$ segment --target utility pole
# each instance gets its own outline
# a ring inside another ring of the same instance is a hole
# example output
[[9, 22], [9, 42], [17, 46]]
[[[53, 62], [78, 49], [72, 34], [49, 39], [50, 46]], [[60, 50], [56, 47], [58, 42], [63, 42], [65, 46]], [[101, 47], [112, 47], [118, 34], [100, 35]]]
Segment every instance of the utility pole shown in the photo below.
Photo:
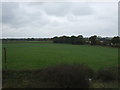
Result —
[[7, 69], [6, 60], [7, 59], [6, 56], [6, 48], [4, 46], [4, 54], [5, 58], [4, 56], [5, 60], [5, 71]]

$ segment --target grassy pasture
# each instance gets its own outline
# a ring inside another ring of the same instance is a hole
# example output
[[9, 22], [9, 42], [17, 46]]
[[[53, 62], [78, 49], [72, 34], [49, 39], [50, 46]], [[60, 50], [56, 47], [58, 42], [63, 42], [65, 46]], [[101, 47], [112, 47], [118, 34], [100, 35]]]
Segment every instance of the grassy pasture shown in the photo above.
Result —
[[[7, 69], [12, 70], [27, 70], [40, 69], [46, 67], [51, 66], [62, 63], [76, 63], [85, 64], [91, 67], [96, 70], [100, 69], [101, 68], [113, 66], [116, 66], [118, 62], [118, 49], [116, 48], [106, 47], [96, 46], [82, 45], [78, 45], [60, 44], [56, 44], [49, 42], [50, 43], [40, 42], [6, 42], [8, 43], [3, 43], [2, 48], [6, 47], [7, 53]], [[3, 56], [2, 54], [3, 66], [3, 70], [4, 68], [4, 50], [2, 50]]]

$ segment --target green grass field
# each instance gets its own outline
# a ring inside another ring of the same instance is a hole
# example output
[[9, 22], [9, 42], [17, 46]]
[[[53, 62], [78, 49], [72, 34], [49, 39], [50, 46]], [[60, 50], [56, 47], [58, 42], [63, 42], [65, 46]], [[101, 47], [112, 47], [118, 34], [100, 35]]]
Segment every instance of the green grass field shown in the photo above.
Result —
[[[50, 43], [32, 42], [9, 42], [7, 43], [3, 43], [3, 48], [5, 47], [7, 51], [7, 69], [12, 70], [27, 70], [40, 69], [46, 67], [51, 66], [62, 63], [76, 63], [85, 64], [91, 67], [96, 70], [100, 69], [101, 68], [107, 67], [116, 66], [118, 62], [118, 49], [116, 48], [104, 47], [98, 46], [80, 45], [59, 44]], [[3, 59], [2, 57], [3, 63], [3, 69], [4, 67], [4, 50], [2, 51], [3, 55]]]

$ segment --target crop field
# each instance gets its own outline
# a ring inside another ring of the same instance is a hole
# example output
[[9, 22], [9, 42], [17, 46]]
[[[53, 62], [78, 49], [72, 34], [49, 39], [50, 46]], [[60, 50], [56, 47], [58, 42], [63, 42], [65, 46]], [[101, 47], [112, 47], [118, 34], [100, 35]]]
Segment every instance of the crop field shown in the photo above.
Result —
[[[50, 66], [56, 65], [62, 63], [72, 63], [70, 64], [78, 63], [87, 65], [91, 67], [96, 70], [100, 69], [105, 67], [116, 66], [118, 62], [118, 50], [117, 48], [105, 47], [98, 46], [82, 45], [78, 45], [60, 44], [56, 44], [49, 42], [50, 43], [42, 42], [9, 42], [7, 43], [3, 43], [2, 48], [6, 47], [6, 59], [7, 69], [10, 70], [32, 70], [44, 68]], [[4, 49], [2, 49], [2, 53], [3, 70], [5, 65], [4, 63], [5, 61]]]

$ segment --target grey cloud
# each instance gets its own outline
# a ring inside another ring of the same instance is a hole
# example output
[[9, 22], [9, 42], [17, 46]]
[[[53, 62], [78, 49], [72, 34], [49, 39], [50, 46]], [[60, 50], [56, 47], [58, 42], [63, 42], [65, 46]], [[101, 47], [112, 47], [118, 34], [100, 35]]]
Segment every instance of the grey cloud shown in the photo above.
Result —
[[84, 3], [74, 3], [74, 5], [72, 9], [72, 12], [73, 14], [78, 16], [87, 15], [93, 14], [93, 10], [92, 9], [89, 5], [90, 4]]
[[35, 5], [39, 6], [45, 3], [46, 2], [28, 2], [27, 5], [33, 6], [37, 6]]
[[2, 22], [5, 23], [10, 23], [14, 22], [14, 21], [16, 17], [17, 12], [19, 5], [18, 7], [17, 3], [10, 2], [8, 3], [2, 3]]
[[[57, 16], [59, 16], [57, 17], [62, 16], [62, 17], [70, 14], [70, 13], [78, 16], [79, 15], [83, 15], [90, 14], [91, 10], [90, 11], [88, 7], [88, 11], [87, 8], [84, 8], [84, 4], [83, 6], [81, 3], [79, 7], [79, 3], [76, 8], [76, 4], [70, 3], [3, 3], [3, 13], [2, 17], [3, 19], [3, 23], [9, 24], [13, 27], [21, 27], [31, 22], [28, 21], [30, 21], [34, 22], [35, 20], [37, 21], [39, 20], [38, 24], [39, 23], [41, 25], [45, 25], [46, 18], [42, 18], [45, 16], [43, 15], [42, 17], [42, 12], [46, 13], [48, 15]], [[32, 10], [27, 10], [26, 7], [29, 8], [34, 9]], [[46, 24], [49, 23], [49, 20], [47, 20]], [[20, 7], [21, 4], [21, 9]], [[35, 11], [36, 9], [36, 13]], [[24, 10], [21, 10], [22, 9]]]
[[67, 2], [63, 3], [57, 2], [59, 3], [47, 3], [43, 4], [42, 8], [47, 14], [51, 15], [60, 16], [64, 16], [69, 13], [72, 6], [72, 3], [65, 3]]
[[67, 15], [71, 13], [78, 16], [84, 15], [88, 15], [93, 13], [91, 7], [90, 9], [89, 5], [82, 3], [71, 3], [69, 2], [65, 3], [67, 2], [62, 3], [58, 2], [56, 3], [46, 3], [42, 4], [42, 7], [41, 7], [47, 14], [59, 16], [63, 16]]
[[[0, 13], [0, 38], [2, 38], [2, 13]], [[2, 12], [2, 3], [0, 1], [0, 12]], [[0, 83], [1, 85], [1, 81]], [[0, 87], [1, 87], [1, 86], [0, 85]]]
[[[104, 4], [98, 3], [81, 3], [65, 2], [61, 3], [49, 2], [45, 2], [41, 3], [3, 3], [2, 8], [3, 12], [2, 16], [3, 22], [3, 37], [52, 37], [56, 35], [74, 35], [83, 34], [84, 36], [88, 36], [96, 34], [99, 35], [105, 36], [109, 36], [116, 35], [117, 33], [117, 9], [116, 11], [117, 4], [107, 3], [102, 3]], [[109, 29], [109, 34], [108, 32]]]
[[[2, 8], [2, 12], [3, 10], [2, 15], [2, 20], [3, 24], [7, 24], [12, 27], [14, 28], [18, 28], [26, 26], [31, 26], [32, 23], [34, 27], [34, 24], [38, 24], [33, 22], [38, 22], [40, 27], [41, 24], [41, 26], [45, 24], [46, 23], [48, 22], [44, 19], [44, 15], [42, 15], [40, 11], [39, 14], [37, 11], [37, 13], [33, 11], [30, 13], [29, 12], [25, 7], [24, 9], [24, 4], [25, 5], [28, 3], [3, 3]], [[20, 8], [20, 4], [23, 6], [23, 7]]]

